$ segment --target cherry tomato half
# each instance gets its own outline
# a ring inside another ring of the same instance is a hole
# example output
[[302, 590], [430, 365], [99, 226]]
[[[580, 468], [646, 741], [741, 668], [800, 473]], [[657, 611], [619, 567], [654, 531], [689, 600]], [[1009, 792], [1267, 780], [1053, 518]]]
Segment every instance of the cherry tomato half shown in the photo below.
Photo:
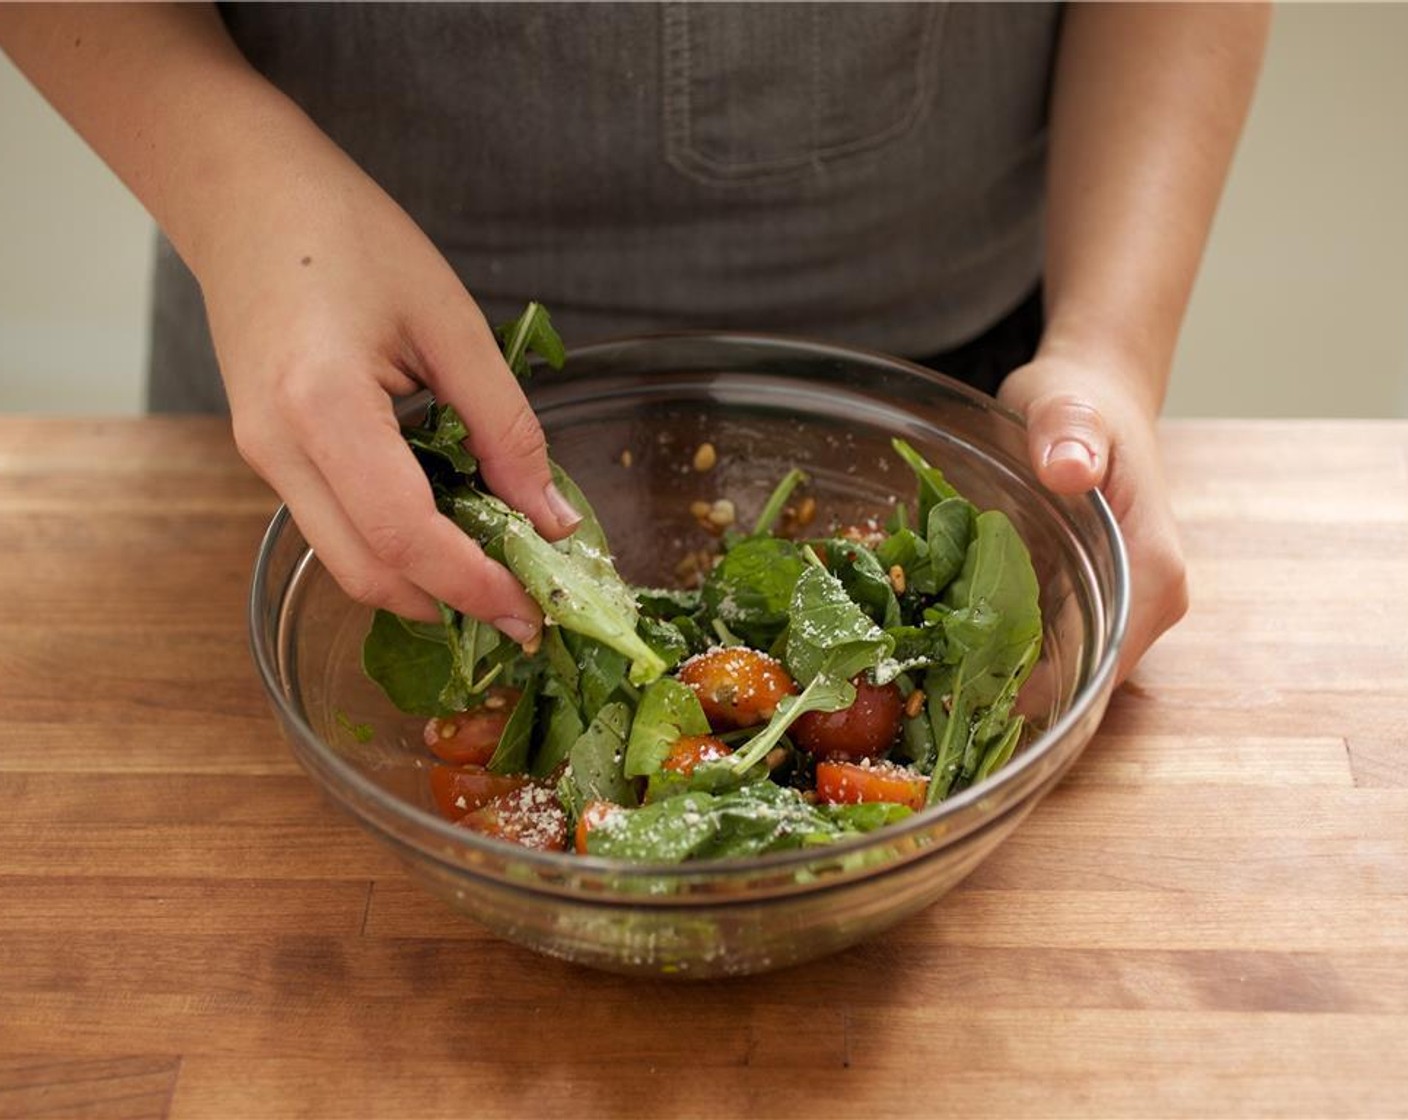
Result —
[[588, 834], [618, 812], [622, 811], [622, 807], [606, 800], [592, 800], [585, 805], [578, 819], [575, 834], [575, 851], [580, 854], [588, 854]]
[[770, 719], [782, 697], [796, 693], [796, 685], [783, 665], [765, 653], [742, 647], [715, 648], [689, 659], [680, 668], [678, 678], [695, 692], [711, 728], [717, 731], [755, 726]]
[[716, 737], [710, 736], [683, 736], [673, 743], [668, 754], [661, 763], [661, 768], [686, 776], [690, 775], [702, 763], [723, 758], [732, 753], [729, 747]]
[[820, 759], [854, 760], [880, 757], [889, 750], [900, 732], [904, 704], [898, 688], [893, 682], [882, 686], [873, 685], [862, 675], [851, 681], [856, 689], [856, 698], [850, 707], [834, 712], [807, 712], [797, 718], [789, 733], [798, 746]]
[[918, 811], [925, 807], [929, 778], [908, 768], [884, 761], [860, 763], [841, 761], [821, 761], [816, 764], [816, 791], [818, 800], [830, 804], [850, 804], [874, 802], [897, 803]]
[[433, 718], [424, 726], [423, 737], [426, 746], [443, 761], [456, 765], [471, 764], [481, 766], [486, 765], [492, 757], [510, 717], [521, 696], [521, 689], [497, 686], [487, 690], [483, 701], [478, 707], [443, 718]]
[[567, 844], [567, 817], [553, 789], [536, 783], [530, 783], [495, 798], [462, 816], [456, 823], [460, 826], [482, 834], [541, 851], [565, 851]]
[[530, 779], [522, 775], [505, 775], [492, 773], [479, 766], [454, 767], [434, 764], [430, 769], [429, 781], [434, 801], [441, 815], [451, 821], [459, 821], [466, 813], [484, 805], [498, 797], [515, 791], [530, 784]]

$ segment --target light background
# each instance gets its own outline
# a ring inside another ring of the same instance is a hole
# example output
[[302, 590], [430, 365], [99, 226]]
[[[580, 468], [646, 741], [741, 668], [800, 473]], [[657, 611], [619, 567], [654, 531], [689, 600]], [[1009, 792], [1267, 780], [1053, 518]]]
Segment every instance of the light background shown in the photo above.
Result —
[[[1173, 416], [1408, 416], [1408, 65], [1408, 5], [1294, 4], [1277, 11], [1263, 79], [1216, 225], [1181, 343], [1166, 411]], [[118, 182], [7, 62], [0, 57], [0, 411], [131, 413], [140, 410], [151, 249], [151, 222]]]

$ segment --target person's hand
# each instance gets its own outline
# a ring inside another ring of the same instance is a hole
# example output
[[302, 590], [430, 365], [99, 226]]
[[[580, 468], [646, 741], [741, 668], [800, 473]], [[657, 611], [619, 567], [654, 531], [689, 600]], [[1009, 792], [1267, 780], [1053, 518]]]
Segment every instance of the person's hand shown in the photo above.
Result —
[[467, 536], [435, 508], [428, 483], [400, 435], [391, 398], [425, 386], [458, 410], [470, 432], [469, 442], [494, 493], [527, 515], [544, 536], [556, 540], [580, 518], [552, 487], [541, 428], [501, 355], [490, 327], [452, 270], [412, 220], [339, 152], [312, 176], [290, 184], [290, 194], [235, 220], [202, 250], [199, 274], [230, 403], [236, 443], [244, 457], [280, 494], [323, 564], [352, 598], [411, 617], [435, 620], [437, 599], [494, 625], [514, 640], [531, 644], [541, 629], [542, 614], [508, 570], [488, 559]]
[[1128, 634], [1118, 666], [1117, 681], [1123, 681], [1155, 640], [1182, 617], [1188, 606], [1186, 571], [1156, 443], [1154, 405], [1142, 401], [1119, 370], [1062, 356], [1041, 356], [1008, 376], [998, 393], [1001, 402], [1024, 416], [1028, 427], [1031, 460], [1041, 482], [1058, 494], [1078, 494], [1099, 487], [1109, 503], [1125, 537], [1130, 563], [1132, 598]]

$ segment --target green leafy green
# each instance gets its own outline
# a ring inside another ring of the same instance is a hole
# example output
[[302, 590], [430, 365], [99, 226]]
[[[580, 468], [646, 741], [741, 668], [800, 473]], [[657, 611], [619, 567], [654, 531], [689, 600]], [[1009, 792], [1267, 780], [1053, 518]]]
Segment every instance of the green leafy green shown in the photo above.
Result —
[[452, 655], [443, 637], [429, 638], [422, 629], [409, 626], [395, 614], [377, 609], [363, 647], [363, 669], [367, 676], [378, 684], [391, 702], [399, 709], [410, 714], [428, 717], [449, 714], [440, 700], [452, 670]]
[[647, 776], [657, 772], [673, 744], [682, 737], [707, 735], [710, 731], [708, 721], [694, 691], [686, 685], [672, 678], [665, 677], [653, 682], [643, 691], [631, 726], [624, 766], [624, 775], [629, 778]]
[[548, 622], [593, 638], [625, 655], [631, 661], [630, 680], [635, 684], [645, 684], [664, 673], [667, 664], [637, 634], [638, 613], [633, 596], [605, 556], [590, 545], [570, 537], [558, 547], [542, 538], [527, 519], [493, 496], [477, 493], [454, 496], [449, 507], [452, 518], [490, 553], [500, 552], [506, 565], [541, 608]]
[[958, 661], [933, 684], [943, 690], [945, 711], [941, 722], [930, 709], [937, 745], [928, 799], [932, 803], [945, 797], [956, 781], [975, 777], [986, 741], [1004, 736], [1017, 691], [1030, 673], [1040, 649], [1042, 627], [1039, 606], [1039, 588], [1029, 554], [1010, 520], [1001, 511], [989, 510], [977, 516], [975, 533], [962, 569], [945, 594], [944, 605], [975, 618], [985, 611], [993, 621], [983, 638], [967, 648]]
[[850, 679], [868, 669], [873, 669], [893, 651], [893, 639], [877, 627], [847, 595], [841, 582], [821, 567], [808, 567], [795, 583], [789, 610], [790, 623], [786, 645], [786, 663], [794, 678], [805, 685], [799, 696], [783, 698], [765, 727], [732, 757], [729, 763], [735, 773], [742, 773], [762, 761], [796, 720], [808, 711], [839, 711], [855, 701], [855, 689]]
[[527, 771], [533, 730], [536, 722], [536, 706], [541, 685], [539, 676], [530, 678], [520, 696], [501, 735], [497, 746], [487, 765], [487, 769], [494, 773], [517, 774]]
[[804, 484], [807, 480], [806, 474], [798, 468], [792, 468], [784, 476], [773, 490], [756, 520], [752, 536], [762, 536], [771, 533], [777, 521], [781, 516], [789, 499], [798, 486]]
[[732, 547], [710, 571], [701, 590], [701, 604], [707, 614], [723, 623], [729, 631], [754, 648], [769, 649], [788, 625], [788, 609], [795, 584], [807, 565], [797, 545], [788, 540], [770, 537], [748, 537]]
[[635, 790], [624, 774], [623, 767], [627, 736], [631, 720], [631, 711], [625, 703], [615, 702], [604, 707], [573, 744], [568, 755], [568, 769], [559, 788], [560, 795], [564, 788], [568, 791], [569, 813], [574, 818], [579, 816], [583, 806], [591, 800], [605, 800], [621, 805], [634, 805], [636, 801]]
[[495, 332], [508, 367], [519, 378], [527, 377], [531, 373], [528, 358], [529, 353], [537, 353], [554, 368], [561, 369], [565, 361], [565, 348], [552, 324], [548, 313], [542, 305], [534, 301], [529, 303], [524, 311], [518, 318], [498, 327]]
[[763, 781], [720, 795], [693, 791], [632, 810], [615, 813], [588, 833], [587, 844], [589, 854], [622, 859], [679, 862], [689, 859], [728, 859], [831, 843], [895, 822], [911, 812], [896, 804], [834, 807], [808, 804], [796, 790]]

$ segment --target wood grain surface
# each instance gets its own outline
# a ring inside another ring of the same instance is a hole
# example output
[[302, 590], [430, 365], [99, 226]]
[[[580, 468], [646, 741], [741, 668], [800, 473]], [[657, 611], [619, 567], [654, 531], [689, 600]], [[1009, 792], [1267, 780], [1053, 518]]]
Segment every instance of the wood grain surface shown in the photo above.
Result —
[[621, 979], [546, 959], [496, 940], [411, 887], [393, 859], [320, 798], [278, 737], [247, 653], [243, 611], [251, 563], [274, 499], [240, 462], [218, 420], [80, 421], [0, 418], [0, 1117], [930, 1116], [1408, 1116], [1408, 424], [1392, 422], [1177, 422], [1163, 435], [1190, 566], [1194, 608], [1121, 689], [1084, 760], [999, 852], [946, 900], [883, 937], [814, 966], [707, 986]]

